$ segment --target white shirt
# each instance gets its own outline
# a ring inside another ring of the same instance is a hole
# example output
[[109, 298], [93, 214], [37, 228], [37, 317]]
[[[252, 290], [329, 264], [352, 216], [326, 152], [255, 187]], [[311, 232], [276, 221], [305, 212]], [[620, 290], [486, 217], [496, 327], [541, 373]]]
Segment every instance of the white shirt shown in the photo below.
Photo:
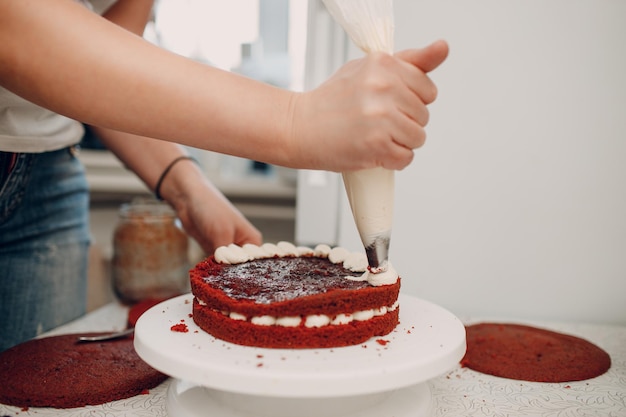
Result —
[[76, 121], [60, 115], [30, 102], [1, 87], [0, 88], [0, 151], [27, 153], [36, 153], [56, 150], [76, 144], [80, 141], [84, 133], [83, 125]]

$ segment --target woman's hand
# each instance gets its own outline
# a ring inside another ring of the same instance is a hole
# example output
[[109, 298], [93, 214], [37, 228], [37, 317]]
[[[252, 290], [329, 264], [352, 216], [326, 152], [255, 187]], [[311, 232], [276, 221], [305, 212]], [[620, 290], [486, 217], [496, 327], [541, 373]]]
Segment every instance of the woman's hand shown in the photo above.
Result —
[[423, 49], [403, 51], [393, 56], [381, 53], [370, 54], [364, 58], [347, 63], [327, 81], [316, 89], [298, 96], [293, 106], [291, 134], [296, 160], [303, 160], [301, 164], [336, 171], [347, 171], [381, 166], [390, 169], [402, 169], [410, 163], [413, 157], [413, 150], [423, 145], [426, 137], [424, 129], [429, 119], [429, 113], [426, 106], [434, 101], [437, 95], [437, 88], [427, 75], [444, 61], [448, 53], [448, 47], [445, 42], [439, 41]]
[[192, 193], [176, 193], [176, 196], [169, 200], [174, 208], [186, 232], [197, 241], [206, 254], [212, 254], [217, 247], [234, 243], [241, 246], [246, 243], [262, 245], [262, 235], [218, 190], [205, 180], [194, 187]]

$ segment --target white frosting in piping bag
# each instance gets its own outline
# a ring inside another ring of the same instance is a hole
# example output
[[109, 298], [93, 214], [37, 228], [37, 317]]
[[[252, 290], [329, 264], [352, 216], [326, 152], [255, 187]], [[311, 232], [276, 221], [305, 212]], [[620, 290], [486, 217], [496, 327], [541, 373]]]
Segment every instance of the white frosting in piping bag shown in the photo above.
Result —
[[[373, 261], [374, 273], [384, 273], [387, 269], [386, 256], [391, 233], [394, 193], [394, 172], [383, 168], [374, 168], [360, 171], [343, 173], [343, 178], [354, 219], [364, 247], [375, 254]], [[366, 53], [375, 52], [385, 52], [392, 55], [394, 51], [394, 21], [392, 0], [323, 0], [329, 12], [342, 27], [357, 46]], [[383, 248], [383, 252], [377, 253], [376, 248]], [[379, 260], [379, 255], [384, 258]]]
[[366, 248], [374, 244], [377, 238], [389, 240], [391, 236], [395, 183], [395, 175], [394, 171], [381, 168], [372, 169], [343, 173], [343, 180], [352, 212], [362, 243]]

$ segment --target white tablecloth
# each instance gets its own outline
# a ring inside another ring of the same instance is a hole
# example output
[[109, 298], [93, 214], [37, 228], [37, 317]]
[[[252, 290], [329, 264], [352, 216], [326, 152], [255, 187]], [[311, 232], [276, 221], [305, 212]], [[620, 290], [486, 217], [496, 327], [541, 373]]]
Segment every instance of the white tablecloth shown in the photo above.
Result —
[[[556, 323], [524, 322], [528, 324], [585, 338], [608, 352], [612, 360], [611, 369], [600, 377], [587, 381], [558, 384], [516, 381], [489, 376], [458, 366], [447, 373], [428, 382], [432, 395], [432, 417], [495, 417], [626, 417], [626, 326]], [[0, 404], [0, 416], [23, 417], [27, 416], [42, 417], [52, 416], [59, 417], [167, 417], [166, 396], [170, 381], [168, 380], [146, 394], [95, 406], [64, 410], [40, 408], [23, 409]], [[127, 319], [127, 308], [113, 302], [74, 322], [54, 330], [46, 335], [83, 332], [116, 330], [123, 328]], [[463, 320], [468, 324], [478, 320]]]

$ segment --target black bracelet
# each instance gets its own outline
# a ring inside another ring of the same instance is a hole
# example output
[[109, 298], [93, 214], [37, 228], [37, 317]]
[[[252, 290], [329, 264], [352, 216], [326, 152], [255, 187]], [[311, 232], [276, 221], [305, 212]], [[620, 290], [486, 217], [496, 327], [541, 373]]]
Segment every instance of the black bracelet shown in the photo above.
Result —
[[160, 189], [163, 181], [167, 175], [174, 165], [183, 160], [190, 160], [197, 163], [197, 160], [191, 156], [184, 155], [176, 158], [167, 166], [160, 176], [156, 184], [155, 189], [155, 195], [158, 200], [163, 201], [163, 199], [160, 193]]

